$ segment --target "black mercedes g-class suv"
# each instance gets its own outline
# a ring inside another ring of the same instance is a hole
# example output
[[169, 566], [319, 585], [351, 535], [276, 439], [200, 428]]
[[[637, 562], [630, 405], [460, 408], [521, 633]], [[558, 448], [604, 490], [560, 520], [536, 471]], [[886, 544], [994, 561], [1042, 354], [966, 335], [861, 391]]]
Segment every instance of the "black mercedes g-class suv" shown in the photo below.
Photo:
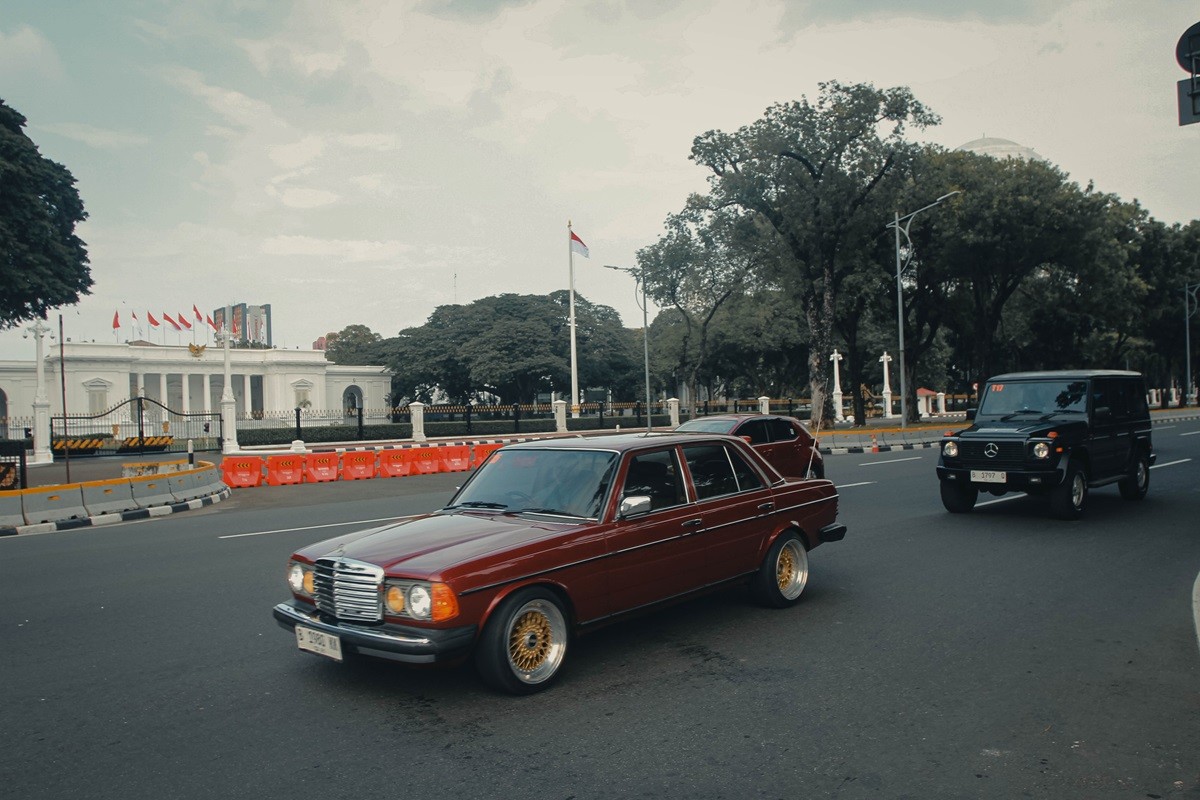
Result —
[[946, 436], [941, 444], [937, 471], [943, 504], [951, 513], [971, 511], [981, 490], [998, 496], [1013, 491], [1047, 495], [1053, 516], [1073, 520], [1083, 515], [1088, 489], [1117, 482], [1122, 498], [1140, 501], [1149, 489], [1149, 468], [1154, 463], [1148, 402], [1143, 377], [1137, 372], [1107, 370], [1008, 373], [988, 380], [977, 410], [967, 411], [971, 427]]

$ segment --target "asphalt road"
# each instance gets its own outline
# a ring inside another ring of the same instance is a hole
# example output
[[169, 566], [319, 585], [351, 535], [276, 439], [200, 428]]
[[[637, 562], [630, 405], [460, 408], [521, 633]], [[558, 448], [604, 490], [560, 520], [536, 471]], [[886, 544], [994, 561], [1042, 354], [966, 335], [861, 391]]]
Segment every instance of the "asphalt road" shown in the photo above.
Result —
[[984, 498], [974, 514], [949, 516], [938, 501], [934, 450], [827, 456], [827, 473], [841, 488], [847, 539], [815, 550], [807, 598], [793, 609], [766, 612], [733, 588], [574, 642], [562, 679], [551, 691], [525, 699], [484, 690], [470, 667], [423, 671], [384, 663], [340, 665], [297, 651], [291, 637], [271, 620], [270, 607], [285, 597], [284, 562], [293, 548], [357, 525], [437, 507], [448, 497], [461, 474], [239, 491], [225, 503], [185, 514], [103, 528], [0, 539], [0, 788], [12, 798], [351, 798], [398, 797], [683, 798], [1200, 798], [1200, 655], [1193, 616], [1193, 589], [1200, 563], [1200, 421], [1156, 425], [1158, 461], [1145, 502], [1123, 502], [1114, 486], [1094, 491], [1082, 522], [1050, 521], [1036, 498]]

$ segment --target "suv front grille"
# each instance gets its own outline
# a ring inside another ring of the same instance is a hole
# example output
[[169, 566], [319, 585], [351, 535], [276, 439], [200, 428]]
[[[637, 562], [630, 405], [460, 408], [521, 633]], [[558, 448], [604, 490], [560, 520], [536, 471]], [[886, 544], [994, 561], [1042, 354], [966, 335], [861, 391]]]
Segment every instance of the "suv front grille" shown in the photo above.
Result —
[[[1023, 465], [1025, 458], [1025, 441], [1001, 441], [967, 440], [959, 439], [959, 456], [954, 462], [963, 466], [980, 467], [1017, 467]], [[984, 453], [989, 444], [997, 447], [997, 452], [993, 457], [989, 457]]]
[[382, 599], [380, 589], [384, 573], [383, 569], [373, 564], [345, 558], [330, 557], [317, 559], [315, 563], [315, 598], [318, 609], [339, 619], [359, 621], [377, 622], [382, 620]]

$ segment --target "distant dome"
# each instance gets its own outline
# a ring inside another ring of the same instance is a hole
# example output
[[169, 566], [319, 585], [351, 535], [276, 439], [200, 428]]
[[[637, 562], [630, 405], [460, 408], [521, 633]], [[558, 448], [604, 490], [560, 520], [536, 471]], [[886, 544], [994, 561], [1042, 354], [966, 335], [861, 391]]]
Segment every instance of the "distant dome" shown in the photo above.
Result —
[[1035, 161], [1043, 161], [1047, 160], [1032, 149], [1006, 139], [990, 137], [983, 137], [964, 144], [954, 149], [961, 151], [967, 151], [1000, 159], [1012, 157]]

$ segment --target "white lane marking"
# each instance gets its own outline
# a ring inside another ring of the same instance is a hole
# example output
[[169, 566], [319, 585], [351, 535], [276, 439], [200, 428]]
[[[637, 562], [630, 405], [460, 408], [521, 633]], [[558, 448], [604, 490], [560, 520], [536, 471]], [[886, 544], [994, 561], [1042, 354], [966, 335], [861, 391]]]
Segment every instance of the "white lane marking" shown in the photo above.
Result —
[[1198, 644], [1200, 646], [1200, 574], [1198, 574], [1193, 589], [1193, 612]]
[[1157, 425], [1157, 424], [1153, 426], [1155, 430], [1162, 430], [1169, 429], [1177, 427], [1176, 425]]
[[1024, 493], [1022, 493], [1005, 496], [997, 499], [975, 504], [977, 508], [980, 507], [1013, 500], [1029, 496]]
[[1193, 460], [1190, 458], [1182, 459], [1170, 462], [1166, 462], [1161, 464], [1156, 464], [1149, 468], [1151, 469], [1156, 469], [1169, 466], [1177, 465], [1189, 462]]
[[1188, 432], [1182, 433], [1179, 435], [1182, 436], [1200, 435], [1200, 431], [1192, 431]]
[[839, 490], [849, 488], [868, 485], [872, 485], [878, 482], [875, 481], [865, 481], [856, 483], [840, 485], [835, 485], [835, 488]]
[[883, 461], [867, 462], [859, 464], [859, 466], [870, 466], [882, 464], [889, 464], [917, 460], [922, 460], [922, 456], [917, 456], [913, 457], [903, 458]]
[[335, 527], [356, 526], [368, 525], [373, 523], [398, 521], [410, 518], [416, 515], [406, 515], [406, 516], [354, 521], [280, 529], [219, 536], [218, 539], [230, 539], [302, 531]]

